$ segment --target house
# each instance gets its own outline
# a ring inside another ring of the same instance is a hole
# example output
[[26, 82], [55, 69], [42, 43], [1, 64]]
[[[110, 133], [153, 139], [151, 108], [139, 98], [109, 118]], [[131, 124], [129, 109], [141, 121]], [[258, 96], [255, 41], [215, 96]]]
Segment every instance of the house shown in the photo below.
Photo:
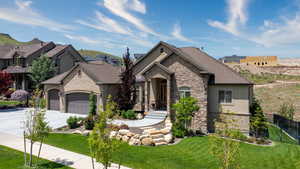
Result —
[[86, 63], [82, 62], [77, 64], [73, 68], [66, 72], [56, 76], [42, 83], [44, 84], [45, 96], [47, 99], [47, 105], [48, 109], [53, 110], [57, 110], [68, 113], [87, 114], [88, 112], [88, 103], [89, 95], [92, 91], [97, 97], [97, 106], [104, 106], [108, 95], [117, 96], [118, 86], [120, 83], [120, 67], [114, 66], [110, 64], [104, 63]]
[[230, 56], [226, 56], [219, 59], [222, 62], [226, 64], [235, 64], [246, 65], [250, 65], [260, 67], [277, 66], [278, 66], [278, 60], [277, 56], [241, 56], [234, 55]]
[[28, 76], [30, 67], [33, 61], [42, 55], [46, 55], [47, 57], [51, 58], [55, 65], [56, 74], [62, 73], [70, 69], [74, 66], [76, 62], [80, 62], [84, 61], [80, 54], [70, 45], [64, 45], [56, 44], [52, 42], [43, 42], [36, 39], [32, 41], [32, 44], [14, 45], [4, 45], [0, 46], [0, 70], [6, 71], [12, 75], [14, 79], [14, 83], [13, 88], [19, 89], [30, 90], [32, 86], [32, 83]]
[[[233, 70], [222, 63], [216, 60], [204, 52], [197, 48], [189, 47], [178, 48], [165, 42], [160, 42], [147, 53], [138, 59], [134, 65], [134, 73], [136, 76], [137, 97], [136, 104], [134, 108], [137, 111], [142, 111], [146, 112], [159, 110], [167, 112], [174, 119], [174, 113], [171, 108], [172, 104], [176, 103], [181, 97], [191, 96], [197, 99], [200, 109], [194, 116], [191, 123], [191, 129], [198, 130], [205, 133], [210, 132], [214, 132], [215, 128], [214, 121], [222, 112], [227, 118], [234, 119], [237, 127], [245, 133], [249, 133], [249, 108], [252, 98], [252, 83], [242, 77]], [[48, 108], [61, 110], [65, 112], [80, 113], [87, 113], [88, 97], [88, 93], [92, 92], [97, 93], [99, 103], [103, 105], [108, 94], [116, 96], [117, 88], [120, 82], [119, 76], [120, 68], [104, 64], [83, 64], [76, 65], [70, 72], [55, 77], [44, 82], [48, 100]], [[59, 105], [58, 107], [52, 107], [52, 105]], [[78, 110], [85, 109], [82, 111]]]

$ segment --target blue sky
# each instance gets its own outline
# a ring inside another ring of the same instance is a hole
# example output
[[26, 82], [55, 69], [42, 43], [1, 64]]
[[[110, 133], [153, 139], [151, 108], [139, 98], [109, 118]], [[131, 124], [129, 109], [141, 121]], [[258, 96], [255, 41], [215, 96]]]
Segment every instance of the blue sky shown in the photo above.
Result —
[[179, 0], [74, 0], [0, 0], [0, 32], [9, 34], [20, 41], [27, 41], [37, 37], [45, 41], [52, 41], [60, 43], [72, 44], [78, 49], [84, 48], [104, 51], [120, 56], [128, 45], [132, 53], [145, 53], [161, 40], [166, 41], [177, 46], [189, 46], [204, 47], [204, 51], [215, 57], [235, 54], [240, 55], [276, 55], [282, 57], [300, 57], [300, 0], [191, 0], [187, 1]]

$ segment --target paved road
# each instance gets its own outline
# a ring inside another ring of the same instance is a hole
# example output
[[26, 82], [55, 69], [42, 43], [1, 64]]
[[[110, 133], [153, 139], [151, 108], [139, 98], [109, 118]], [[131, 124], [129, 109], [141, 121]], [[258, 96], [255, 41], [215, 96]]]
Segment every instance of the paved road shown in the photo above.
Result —
[[[22, 127], [22, 123], [25, 119], [25, 114], [28, 109], [13, 109], [9, 110], [0, 110], [0, 132], [14, 135], [18, 136], [22, 136], [23, 131]], [[81, 115], [66, 113], [62, 113], [58, 111], [47, 111], [46, 114], [46, 119], [49, 123], [50, 127], [54, 128], [58, 128], [63, 126], [66, 125], [66, 120], [71, 116], [85, 117], [83, 116], [85, 115]]]
[[[88, 156], [76, 153], [62, 149], [52, 146], [45, 144], [43, 144], [43, 146], [41, 154], [41, 158], [43, 158], [52, 161], [78, 169], [92, 169], [92, 167], [91, 158]], [[20, 151], [24, 151], [24, 145], [22, 137], [16, 136], [9, 134], [1, 133], [0, 131], [0, 145], [3, 145]], [[39, 143], [35, 143], [33, 149], [33, 154], [36, 155], [38, 154]], [[113, 164], [109, 169], [118, 169], [118, 165], [117, 164]], [[95, 168], [102, 168], [104, 167], [100, 163], [96, 163]], [[121, 166], [120, 169], [131, 169], [126, 167], [125, 167]], [[26, 143], [27, 147], [29, 147], [29, 142]]]

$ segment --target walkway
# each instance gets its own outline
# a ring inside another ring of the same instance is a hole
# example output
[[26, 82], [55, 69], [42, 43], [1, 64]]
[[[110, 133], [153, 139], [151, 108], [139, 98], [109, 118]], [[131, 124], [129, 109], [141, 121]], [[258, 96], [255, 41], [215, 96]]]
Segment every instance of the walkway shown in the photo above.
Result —
[[148, 113], [143, 119], [139, 120], [115, 120], [111, 123], [119, 125], [124, 124], [125, 124], [129, 127], [143, 127], [155, 125], [160, 123], [164, 121], [167, 115], [167, 112], [165, 111], [152, 111]]
[[[78, 169], [92, 169], [92, 167], [91, 158], [88, 156], [76, 153], [45, 144], [43, 144], [43, 146], [41, 154], [41, 158], [43, 158], [52, 161]], [[0, 133], [0, 145], [1, 145], [15, 149], [23, 152], [24, 150], [23, 138], [21, 137], [3, 133]], [[33, 148], [34, 155], [37, 155], [39, 144], [40, 143], [35, 143], [34, 146], [34, 150]], [[113, 164], [109, 169], [118, 169], [118, 165], [117, 164]], [[103, 168], [103, 167], [100, 163], [96, 163], [95, 168]], [[125, 167], [121, 166], [121, 169], [131, 169], [126, 167]], [[27, 143], [27, 147], [29, 147], [29, 143]]]

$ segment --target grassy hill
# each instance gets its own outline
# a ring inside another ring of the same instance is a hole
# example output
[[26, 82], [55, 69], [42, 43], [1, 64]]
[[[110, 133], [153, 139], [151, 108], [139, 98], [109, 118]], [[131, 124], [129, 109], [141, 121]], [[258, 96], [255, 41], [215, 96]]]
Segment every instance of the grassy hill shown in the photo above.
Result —
[[16, 45], [29, 43], [27, 42], [20, 42], [11, 37], [10, 35], [6, 34], [0, 33], [0, 45], [9, 45], [7, 44], [12, 45]]
[[105, 55], [113, 58], [120, 59], [122, 59], [118, 56], [116, 56], [105, 52], [92, 50], [88, 50], [80, 49], [79, 52], [82, 56], [87, 56], [96, 57], [98, 55]]

